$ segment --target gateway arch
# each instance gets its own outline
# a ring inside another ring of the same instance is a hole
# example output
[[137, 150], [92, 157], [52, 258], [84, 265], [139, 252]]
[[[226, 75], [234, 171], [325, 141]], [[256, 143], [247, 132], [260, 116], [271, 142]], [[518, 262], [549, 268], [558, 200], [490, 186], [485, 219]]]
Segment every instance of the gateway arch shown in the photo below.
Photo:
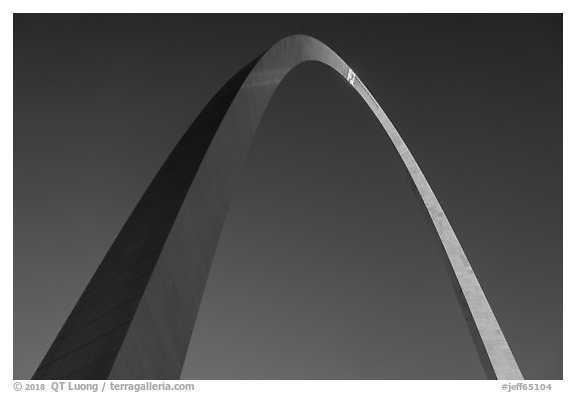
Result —
[[298, 64], [309, 61], [322, 62], [343, 76], [368, 105], [395, 146], [431, 219], [451, 265], [450, 273], [452, 282], [487, 378], [494, 379], [523, 379], [521, 372], [470, 264], [448, 220], [425, 177], [394, 126], [364, 84], [337, 54], [321, 42], [309, 36], [295, 35], [281, 40], [234, 75], [207, 104], [175, 147], [139, 201], [91, 279], [35, 373], [33, 379], [179, 379], [211, 265], [234, 189], [257, 127], [274, 92], [288, 72]]

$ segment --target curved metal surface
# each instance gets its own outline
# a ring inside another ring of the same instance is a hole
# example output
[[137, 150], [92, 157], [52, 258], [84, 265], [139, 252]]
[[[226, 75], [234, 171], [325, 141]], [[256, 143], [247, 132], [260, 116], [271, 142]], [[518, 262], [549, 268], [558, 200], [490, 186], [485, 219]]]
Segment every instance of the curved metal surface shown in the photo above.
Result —
[[394, 126], [362, 82], [336, 53], [319, 41], [307, 36], [297, 35], [284, 38], [239, 72], [220, 90], [199, 115], [168, 158], [141, 199], [99, 267], [34, 376], [40, 379], [179, 379], [203, 292], [224, 221], [243, 163], [260, 120], [274, 92], [287, 73], [298, 64], [308, 61], [319, 61], [329, 66], [344, 77], [369, 106], [388, 134], [406, 167], [434, 225], [450, 263], [452, 280], [481, 360], [488, 378], [522, 379], [522, 375], [487, 300], [460, 244], [429, 184]]

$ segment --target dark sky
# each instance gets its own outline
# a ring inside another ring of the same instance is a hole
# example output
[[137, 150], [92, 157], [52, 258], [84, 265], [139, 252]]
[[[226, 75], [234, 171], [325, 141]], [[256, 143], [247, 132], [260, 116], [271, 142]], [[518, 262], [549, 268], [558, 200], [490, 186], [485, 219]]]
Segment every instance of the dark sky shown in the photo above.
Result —
[[[452, 15], [15, 15], [14, 20], [14, 378], [30, 378], [121, 227], [163, 161], [206, 102], [233, 73], [284, 36], [299, 33], [310, 34], [330, 46], [354, 69], [392, 120], [427, 177], [464, 248], [526, 379], [562, 379], [562, 15]], [[291, 72], [277, 91], [261, 123], [220, 242], [190, 345], [182, 377], [186, 379], [478, 379], [485, 378], [447, 275], [440, 246], [393, 147], [369, 109], [341, 77], [322, 64], [308, 63]]]

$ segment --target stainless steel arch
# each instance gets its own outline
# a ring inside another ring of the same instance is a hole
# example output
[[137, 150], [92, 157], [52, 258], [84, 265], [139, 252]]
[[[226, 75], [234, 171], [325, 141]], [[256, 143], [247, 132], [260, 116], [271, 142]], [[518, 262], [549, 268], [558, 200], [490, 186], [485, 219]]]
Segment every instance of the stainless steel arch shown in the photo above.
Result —
[[394, 126], [362, 82], [336, 53], [316, 39], [302, 35], [294, 35], [281, 40], [235, 75], [216, 95], [197, 118], [170, 155], [141, 199], [99, 267], [34, 375], [37, 379], [171, 379], [179, 377], [213, 256], [241, 167], [259, 122], [274, 91], [291, 69], [302, 62], [319, 61], [329, 66], [342, 75], [360, 95], [376, 116], [389, 136], [405, 165], [435, 227], [450, 263], [453, 283], [488, 378], [522, 379], [522, 375], [496, 319], [464, 252], [439, 203], [419, 167]]

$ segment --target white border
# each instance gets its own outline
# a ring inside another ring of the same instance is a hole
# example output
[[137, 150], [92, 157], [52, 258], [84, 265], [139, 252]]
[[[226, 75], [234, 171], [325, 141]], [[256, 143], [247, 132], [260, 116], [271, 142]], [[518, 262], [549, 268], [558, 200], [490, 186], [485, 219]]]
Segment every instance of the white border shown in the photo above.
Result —
[[[2, 126], [0, 137], [0, 172], [3, 183], [1, 210], [2, 224], [0, 238], [2, 245], [0, 300], [4, 313], [10, 316], [1, 325], [4, 350], [0, 359], [3, 391], [13, 391], [13, 364], [11, 346], [7, 341], [13, 339], [13, 282], [13, 132], [13, 79], [13, 36], [12, 13], [17, 12], [191, 12], [344, 12], [516, 12], [564, 12], [564, 70], [576, 70], [574, 58], [574, 26], [576, 22], [573, 13], [575, 8], [569, 1], [539, 0], [512, 1], [496, 0], [486, 0], [481, 2], [449, 1], [445, 0], [425, 1], [376, 2], [372, 0], [330, 1], [291, 0], [279, 6], [276, 1], [220, 1], [204, 2], [164, 0], [160, 1], [135, 1], [101, 0], [97, 2], [54, 0], [4, 1], [0, 23], [2, 50], [1, 73], [2, 101], [0, 106]], [[565, 332], [576, 331], [574, 312], [575, 286], [572, 282], [576, 257], [573, 246], [576, 231], [570, 225], [575, 222], [574, 200], [576, 167], [574, 158], [575, 126], [574, 78], [570, 72], [564, 72], [564, 187], [563, 192], [564, 224], [564, 299], [564, 381], [524, 381], [528, 383], [552, 384], [554, 392], [575, 392], [574, 336]], [[406, 391], [479, 392], [502, 391], [503, 382], [495, 381], [195, 381], [196, 390], [206, 392], [220, 391], [255, 392], [323, 391], [344, 392], [360, 391], [364, 392], [381, 391], [385, 388], [394, 391]]]

